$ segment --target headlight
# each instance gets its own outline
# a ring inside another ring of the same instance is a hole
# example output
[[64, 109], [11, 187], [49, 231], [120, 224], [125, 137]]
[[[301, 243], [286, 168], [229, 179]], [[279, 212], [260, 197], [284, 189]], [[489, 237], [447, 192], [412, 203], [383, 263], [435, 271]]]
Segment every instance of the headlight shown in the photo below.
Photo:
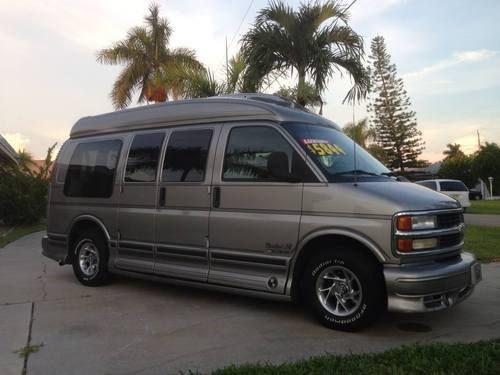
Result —
[[437, 220], [436, 216], [432, 215], [417, 215], [413, 216], [407, 215], [397, 217], [396, 226], [398, 230], [403, 231], [417, 230], [434, 229], [437, 227]]

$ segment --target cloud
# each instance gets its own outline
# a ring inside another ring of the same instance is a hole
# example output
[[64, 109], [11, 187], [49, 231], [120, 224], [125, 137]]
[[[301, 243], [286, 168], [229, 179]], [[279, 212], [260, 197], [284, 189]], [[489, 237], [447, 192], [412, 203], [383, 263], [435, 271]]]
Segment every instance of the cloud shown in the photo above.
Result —
[[483, 50], [463, 51], [454, 53], [450, 58], [442, 60], [413, 72], [403, 74], [402, 77], [407, 81], [420, 79], [424, 77], [449, 68], [455, 66], [465, 63], [474, 63], [483, 61], [495, 56], [497, 52], [493, 50], [481, 49]]
[[3, 136], [12, 147], [17, 151], [18, 151], [26, 149], [26, 146], [30, 143], [30, 139], [27, 137], [20, 133], [7, 133], [3, 135]]

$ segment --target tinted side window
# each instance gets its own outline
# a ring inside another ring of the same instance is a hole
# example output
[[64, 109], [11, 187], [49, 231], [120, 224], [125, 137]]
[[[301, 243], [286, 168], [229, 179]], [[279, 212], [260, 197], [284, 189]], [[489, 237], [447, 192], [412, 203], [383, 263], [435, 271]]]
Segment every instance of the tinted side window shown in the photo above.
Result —
[[269, 161], [278, 158], [283, 158], [286, 156], [288, 163], [288, 169], [286, 172], [300, 178], [305, 182], [313, 182], [317, 180], [298, 154], [286, 140], [274, 129], [267, 127], [236, 127], [231, 130], [228, 141], [224, 158], [223, 175], [223, 180], [228, 181], [252, 181], [279, 182], [280, 180], [272, 176], [269, 170]]
[[119, 140], [108, 140], [94, 142], [82, 143], [77, 146], [70, 161], [65, 181], [64, 190], [64, 195], [72, 197], [107, 198], [112, 195], [115, 172], [120, 153], [122, 142]]
[[199, 182], [204, 181], [208, 155], [212, 134], [212, 130], [208, 129], [202, 129], [198, 130], [194, 130], [174, 131], [170, 137], [167, 148], [163, 167], [162, 182]]
[[421, 182], [417, 183], [428, 188], [433, 189], [431, 190], [436, 190], [436, 183], [433, 181], [428, 181], [424, 182]]
[[135, 136], [130, 149], [127, 161], [125, 176], [125, 182], [152, 182], [156, 181], [156, 176], [159, 157], [164, 137], [164, 133], [152, 133], [150, 134], [141, 134]]
[[440, 184], [441, 191], [467, 191], [467, 187], [461, 182], [457, 181], [441, 181]]

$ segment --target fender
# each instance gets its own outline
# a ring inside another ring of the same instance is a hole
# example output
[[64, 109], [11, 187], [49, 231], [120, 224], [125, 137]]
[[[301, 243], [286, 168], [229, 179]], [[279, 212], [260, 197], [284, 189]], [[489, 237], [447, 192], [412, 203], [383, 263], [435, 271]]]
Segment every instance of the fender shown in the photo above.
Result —
[[298, 242], [297, 249], [290, 262], [289, 272], [284, 294], [290, 295], [292, 290], [293, 276], [295, 269], [296, 261], [308, 243], [316, 238], [327, 235], [340, 235], [357, 241], [366, 246], [371, 252], [381, 263], [385, 262], [387, 258], [382, 249], [367, 237], [360, 233], [350, 229], [335, 227], [322, 229], [309, 233]]
[[88, 220], [93, 222], [96, 224], [101, 228], [105, 235], [108, 242], [112, 239], [111, 238], [107, 229], [103, 222], [101, 220], [94, 216], [89, 214], [85, 214], [77, 216], [73, 219], [70, 225], [70, 229], [67, 233], [71, 233], [75, 225], [82, 221], [83, 220]]

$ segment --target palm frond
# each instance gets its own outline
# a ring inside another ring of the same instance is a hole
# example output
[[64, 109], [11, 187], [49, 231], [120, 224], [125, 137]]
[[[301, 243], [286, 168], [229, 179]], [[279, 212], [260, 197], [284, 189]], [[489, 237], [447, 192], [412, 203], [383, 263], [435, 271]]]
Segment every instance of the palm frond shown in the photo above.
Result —
[[[150, 73], [144, 70], [144, 66], [139, 64], [132, 63], [123, 69], [118, 78], [114, 84], [110, 95], [115, 109], [122, 109], [128, 106], [132, 100], [132, 94], [141, 82], [148, 81], [144, 78]], [[141, 101], [144, 100], [142, 96]]]
[[256, 18], [255, 26], [259, 26], [265, 24], [274, 24], [282, 27], [289, 32], [293, 31], [296, 25], [295, 18], [296, 20], [295, 13], [292, 7], [288, 5], [282, 0], [271, 0], [266, 8], [262, 9], [258, 14]]

